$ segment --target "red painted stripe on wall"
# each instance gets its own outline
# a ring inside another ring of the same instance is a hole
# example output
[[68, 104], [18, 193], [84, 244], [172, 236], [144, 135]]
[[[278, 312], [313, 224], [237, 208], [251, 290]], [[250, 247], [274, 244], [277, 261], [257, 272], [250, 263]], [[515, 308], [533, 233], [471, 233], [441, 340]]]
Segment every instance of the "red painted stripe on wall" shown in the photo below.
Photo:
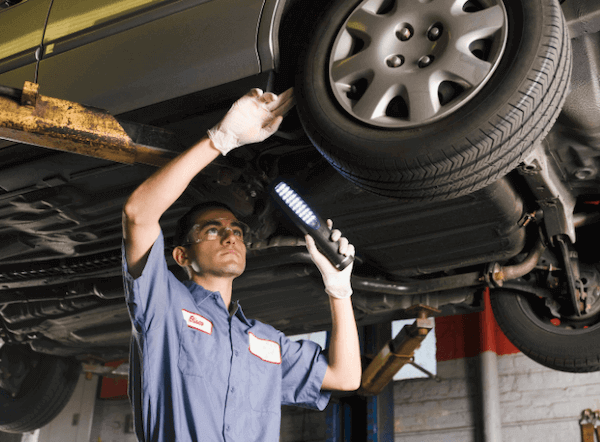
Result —
[[[99, 399], [127, 399], [127, 384], [128, 380], [123, 378], [114, 378], [102, 377]], [[105, 366], [117, 367], [123, 363], [128, 361], [126, 359], [124, 360], [113, 361], [105, 363]]]
[[483, 296], [485, 308], [482, 312], [460, 315], [441, 317], [435, 319], [435, 328], [437, 344], [437, 362], [476, 356], [484, 351], [493, 351], [499, 355], [519, 353], [519, 351], [506, 337], [499, 327], [492, 313], [489, 296], [489, 290], [485, 289]]

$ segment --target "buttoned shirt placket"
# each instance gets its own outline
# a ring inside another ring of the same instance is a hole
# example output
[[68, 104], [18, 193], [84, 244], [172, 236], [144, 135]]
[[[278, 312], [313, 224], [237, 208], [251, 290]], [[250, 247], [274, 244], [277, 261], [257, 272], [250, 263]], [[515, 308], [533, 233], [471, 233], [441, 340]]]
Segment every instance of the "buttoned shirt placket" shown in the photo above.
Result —
[[244, 377], [238, 372], [243, 369], [240, 358], [246, 345], [247, 336], [244, 340], [240, 316], [238, 318], [239, 304], [236, 300], [233, 312], [229, 316], [229, 335], [231, 347], [231, 361], [229, 367], [229, 372], [224, 419], [224, 440], [227, 442], [232, 442], [236, 440], [232, 430], [235, 424], [234, 422], [237, 415], [236, 411], [240, 406], [241, 394], [243, 390], [241, 385], [238, 385]]

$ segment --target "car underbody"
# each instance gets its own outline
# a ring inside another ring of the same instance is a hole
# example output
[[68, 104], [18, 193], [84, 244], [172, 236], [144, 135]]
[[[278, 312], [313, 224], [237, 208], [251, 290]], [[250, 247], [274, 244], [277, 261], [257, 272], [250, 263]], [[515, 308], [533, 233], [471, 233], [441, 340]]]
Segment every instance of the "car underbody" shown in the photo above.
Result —
[[[342, 178], [312, 147], [301, 132], [294, 115], [267, 146], [234, 153], [213, 163], [160, 222], [168, 238], [176, 221], [191, 204], [217, 195], [239, 209], [238, 216], [254, 227], [254, 241], [249, 248], [247, 272], [236, 281], [235, 291], [249, 315], [271, 324], [289, 334], [327, 330], [330, 319], [318, 272], [312, 264], [299, 232], [274, 206], [266, 191], [275, 174], [296, 184], [317, 211], [332, 219], [352, 239], [359, 253], [354, 276], [354, 303], [359, 324], [364, 325], [407, 317], [406, 308], [420, 304], [440, 309], [443, 314], [456, 314], [480, 310], [482, 287], [512, 287], [547, 298], [550, 307], [557, 286], [565, 293], [568, 283], [559, 246], [552, 241], [559, 236], [587, 262], [596, 262], [594, 248], [581, 248], [596, 241], [593, 225], [600, 217], [597, 208], [599, 183], [593, 148], [572, 148], [573, 139], [565, 141], [567, 129], [559, 121], [546, 139], [518, 169], [488, 187], [467, 196], [443, 202], [399, 204], [395, 199], [371, 194]], [[105, 361], [127, 357], [131, 326], [123, 298], [121, 274], [121, 208], [128, 195], [155, 167], [125, 164], [15, 143], [2, 149], [4, 169], [1, 177], [3, 214], [1, 294], [5, 342], [26, 343], [37, 352], [92, 361]], [[578, 263], [588, 298], [578, 300], [584, 317], [573, 316], [582, 324], [596, 315], [599, 278], [595, 266]], [[170, 260], [172, 270], [183, 277], [181, 270]], [[521, 278], [532, 271], [536, 278]], [[570, 115], [571, 128], [576, 115]]]

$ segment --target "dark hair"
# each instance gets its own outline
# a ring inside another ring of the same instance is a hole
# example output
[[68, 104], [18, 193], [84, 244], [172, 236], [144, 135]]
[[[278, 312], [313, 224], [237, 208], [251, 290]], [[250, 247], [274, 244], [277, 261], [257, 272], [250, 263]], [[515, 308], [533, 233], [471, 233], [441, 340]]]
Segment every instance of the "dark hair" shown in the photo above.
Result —
[[175, 235], [173, 239], [173, 248], [184, 244], [187, 242], [186, 236], [194, 225], [197, 217], [203, 212], [215, 208], [223, 208], [233, 213], [230, 207], [225, 204], [218, 201], [210, 201], [201, 203], [194, 206], [185, 214], [179, 219], [176, 226]]

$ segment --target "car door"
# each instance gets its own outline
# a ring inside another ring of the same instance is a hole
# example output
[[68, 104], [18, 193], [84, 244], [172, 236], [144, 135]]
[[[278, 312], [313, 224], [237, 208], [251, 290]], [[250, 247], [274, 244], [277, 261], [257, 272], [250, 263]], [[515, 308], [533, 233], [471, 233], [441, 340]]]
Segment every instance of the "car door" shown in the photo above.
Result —
[[48, 13], [50, 0], [11, 0], [3, 2], [0, 6], [0, 85], [22, 89], [24, 80], [34, 81], [36, 60], [35, 53], [42, 41], [45, 21]]
[[41, 93], [102, 108], [116, 114], [206, 89], [258, 73], [260, 69], [256, 47], [257, 29], [264, 0], [54, 0], [44, 40], [45, 51], [40, 66], [39, 80]]

